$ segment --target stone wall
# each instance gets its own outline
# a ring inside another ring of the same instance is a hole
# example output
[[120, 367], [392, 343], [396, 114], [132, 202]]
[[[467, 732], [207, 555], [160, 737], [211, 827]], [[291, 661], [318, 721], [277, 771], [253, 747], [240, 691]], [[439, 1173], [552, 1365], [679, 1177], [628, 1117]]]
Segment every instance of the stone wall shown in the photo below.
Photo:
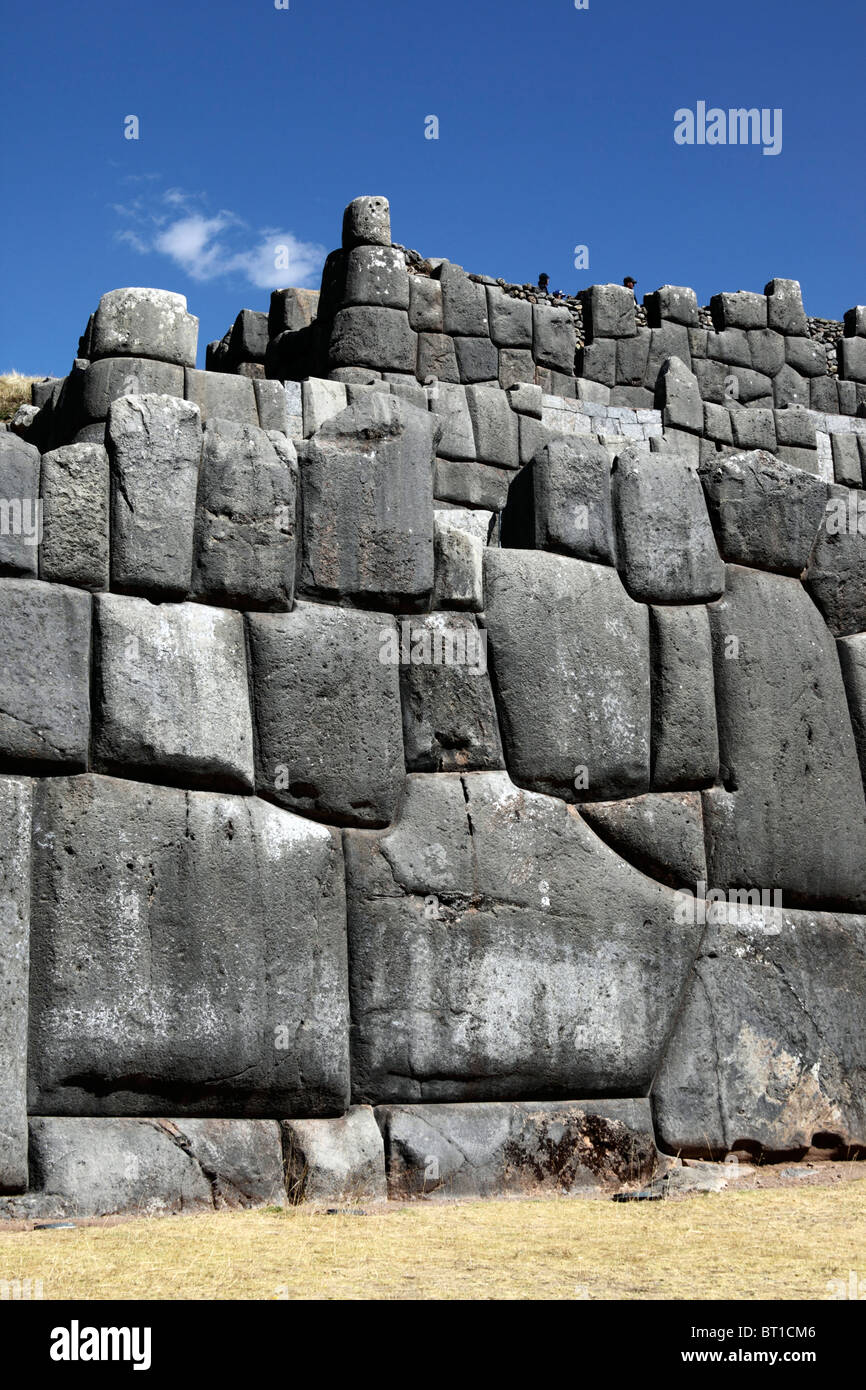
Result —
[[0, 441], [0, 616], [6, 657], [0, 676], [0, 1187], [7, 1216], [183, 1209], [279, 1200], [344, 1200], [541, 1190], [608, 1192], [647, 1181], [666, 1156], [866, 1150], [864, 1003], [866, 999], [866, 494], [865, 309], [847, 314], [836, 381], [790, 280], [712, 300], [710, 328], [691, 291], [666, 287], [647, 298], [641, 324], [630, 291], [595, 285], [579, 301], [587, 341], [578, 351], [572, 306], [537, 303], [392, 246], [386, 199], [353, 202], [320, 292], [276, 291], [268, 317], [245, 311], [196, 371], [196, 324], [181, 295], [125, 289], [103, 295], [66, 379], [43, 382]]

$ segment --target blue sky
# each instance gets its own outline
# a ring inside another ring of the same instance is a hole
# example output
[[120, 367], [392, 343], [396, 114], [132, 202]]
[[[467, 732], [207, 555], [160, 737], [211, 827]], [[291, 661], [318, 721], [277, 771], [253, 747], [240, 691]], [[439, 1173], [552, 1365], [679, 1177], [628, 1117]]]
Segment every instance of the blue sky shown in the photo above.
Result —
[[[199, 365], [208, 340], [221, 336], [241, 307], [266, 309], [271, 281], [317, 286], [323, 254], [339, 244], [342, 207], [362, 192], [390, 197], [394, 239], [477, 271], [523, 282], [546, 270], [563, 291], [634, 274], [639, 296], [663, 283], [692, 284], [704, 304], [716, 290], [759, 289], [774, 275], [801, 279], [807, 313], [836, 318], [866, 295], [866, 189], [864, 185], [866, 8], [862, 0], [732, 0], [712, 6], [687, 0], [595, 0], [579, 11], [572, 0], [442, 0], [424, 5], [408, 0], [290, 0], [286, 11], [269, 0], [149, 0], [144, 4], [44, 2], [17, 10], [0, 99], [8, 156], [0, 233], [5, 274], [0, 311], [0, 370], [63, 374], [102, 291], [124, 285], [151, 285], [183, 292], [200, 320]], [[674, 112], [701, 102], [711, 107], [782, 108], [783, 145], [778, 156], [765, 156], [760, 146], [679, 146], [674, 141]], [[273, 272], [273, 246], [289, 246], [292, 272]], [[139, 140], [123, 138], [127, 115], [140, 119]], [[589, 269], [573, 268], [577, 245], [589, 247]], [[425, 140], [425, 117], [439, 118], [439, 140]]]

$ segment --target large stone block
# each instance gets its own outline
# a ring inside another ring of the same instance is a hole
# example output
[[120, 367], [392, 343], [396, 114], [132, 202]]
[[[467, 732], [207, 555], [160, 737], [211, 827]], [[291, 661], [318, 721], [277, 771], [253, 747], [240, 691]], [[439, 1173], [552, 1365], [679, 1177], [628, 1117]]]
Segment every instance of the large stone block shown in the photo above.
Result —
[[655, 391], [655, 404], [662, 412], [665, 427], [700, 433], [703, 427], [703, 404], [698, 380], [685, 363], [676, 357], [670, 357], [663, 363], [658, 376]]
[[343, 308], [336, 314], [331, 335], [328, 359], [330, 369], [353, 366], [362, 366], [384, 371], [399, 371], [415, 373], [418, 335], [411, 331], [406, 311], [384, 307], [356, 307]]
[[327, 422], [300, 450], [300, 470], [303, 499], [303, 518], [300, 587], [321, 597], [361, 595], [394, 603], [400, 600], [421, 600], [433, 587], [433, 460], [440, 429], [434, 416], [395, 397], [376, 393]]
[[286, 331], [297, 331], [310, 326], [317, 316], [320, 296], [319, 291], [291, 287], [272, 291], [270, 301], [268, 317], [268, 337], [273, 338]]
[[401, 622], [401, 634], [405, 633], [407, 659], [400, 667], [404, 743], [407, 769], [417, 772], [453, 772], [504, 768], [504, 763], [486, 656], [486, 634], [469, 614], [444, 611]]
[[638, 1095], [648, 1089], [701, 931], [674, 923], [675, 895], [619, 858], [563, 802], [517, 790], [501, 772], [409, 777], [401, 820], [382, 836], [346, 834], [346, 859], [352, 965], [353, 1099], [370, 1103], [550, 1098], [603, 1093]]
[[499, 511], [506, 505], [510, 483], [514, 475], [511, 471], [469, 461], [455, 461], [447, 459], [436, 459], [434, 489], [436, 500], [452, 502], [461, 506]]
[[253, 787], [252, 730], [247, 683], [243, 620], [239, 613], [197, 604], [153, 604], [144, 599], [103, 593], [96, 598], [96, 674], [93, 748], [96, 765], [104, 772], [196, 786], [241, 790]]
[[109, 584], [109, 467], [107, 454], [103, 445], [82, 443], [65, 446], [42, 456], [41, 479], [43, 537], [39, 552], [40, 578], [93, 590], [106, 590]]
[[809, 378], [827, 376], [827, 350], [824, 344], [805, 337], [785, 337], [785, 352], [786, 362], [801, 376]]
[[487, 337], [475, 337], [463, 336], [454, 338], [453, 342], [460, 380], [465, 383], [498, 382], [499, 358], [498, 350]]
[[632, 290], [627, 287], [615, 284], [599, 284], [581, 292], [580, 297], [583, 307], [583, 319], [588, 342], [596, 338], [616, 338], [633, 336], [638, 332], [635, 317], [635, 300]]
[[533, 307], [528, 301], [515, 298], [495, 286], [486, 286], [490, 338], [498, 348], [531, 349], [533, 341]]
[[290, 614], [250, 615], [248, 625], [257, 742], [256, 769], [258, 790], [280, 804], [319, 819], [347, 825], [380, 826], [388, 823], [396, 810], [403, 783], [403, 748], [400, 707], [398, 634], [392, 617], [320, 604], [302, 604]]
[[697, 790], [649, 794], [607, 802], [586, 803], [581, 806], [581, 814], [598, 834], [620, 855], [648, 875], [672, 886], [694, 893], [698, 884], [707, 882], [701, 799]]
[[344, 210], [342, 242], [344, 249], [350, 249], [359, 245], [376, 245], [391, 246], [390, 209], [388, 200], [384, 197], [367, 195], [354, 199]]
[[395, 1199], [414, 1197], [453, 1199], [457, 1198], [547, 1195], [596, 1195], [620, 1188], [623, 1184], [648, 1182], [654, 1174], [657, 1158], [649, 1100], [495, 1102], [378, 1106], [375, 1113], [385, 1141], [389, 1195]]
[[295, 419], [290, 415], [288, 394], [285, 384], [279, 381], [258, 379], [253, 382], [260, 429], [280, 431], [293, 437], [303, 431], [296, 429]]
[[126, 288], [110, 291], [101, 297], [93, 321], [88, 355], [93, 359], [121, 356], [153, 358], [191, 368], [195, 363], [199, 320], [187, 312], [186, 298], [182, 295], [162, 290], [143, 288]]
[[715, 781], [719, 767], [718, 739], [715, 706], [712, 647], [706, 607], [685, 605], [672, 607], [652, 606], [650, 614], [652, 649], [652, 785], [655, 790], [671, 790], [705, 785]]
[[844, 337], [838, 341], [837, 346], [839, 377], [844, 380], [862, 383], [866, 383], [866, 337]]
[[782, 409], [793, 406], [809, 406], [811, 393], [809, 382], [807, 378], [794, 370], [787, 362], [780, 370], [773, 381], [773, 402], [776, 409]]
[[36, 578], [40, 532], [40, 453], [36, 447], [3, 429], [0, 433], [0, 574]]
[[9, 769], [57, 772], [59, 765], [81, 770], [87, 766], [90, 730], [89, 685], [91, 600], [88, 594], [63, 586], [22, 579], [0, 580], [0, 642], [4, 656], [0, 670], [0, 757]]
[[444, 333], [452, 335], [459, 335], [489, 337], [489, 326], [485, 286], [470, 279], [461, 267], [446, 261], [440, 266], [440, 280], [442, 291]]
[[866, 504], [866, 493], [833, 486], [804, 575], [804, 582], [831, 632], [838, 637], [866, 630]]
[[631, 447], [617, 456], [612, 477], [618, 541], [618, 563], [624, 582], [633, 598], [654, 602], [694, 602], [715, 599], [724, 590], [724, 566], [718, 552], [697, 471], [677, 455], [657, 453], [647, 455]]
[[683, 1009], [652, 1092], [659, 1140], [667, 1151], [718, 1158], [743, 1144], [760, 1146], [771, 1154], [807, 1149], [816, 1139], [826, 1148], [828, 1135], [837, 1137], [839, 1147], [866, 1145], [866, 1109], [863, 1082], [866, 1066], [862, 1020], [866, 1006], [866, 921], [863, 917], [729, 906], [730, 921], [708, 925]]
[[536, 304], [532, 310], [533, 333], [533, 357], [539, 365], [564, 373], [569, 376], [573, 375], [575, 359], [575, 332], [574, 321], [568, 308]]
[[842, 674], [845, 685], [852, 724], [862, 774], [866, 782], [866, 633], [860, 633], [838, 639], [837, 646]]
[[112, 472], [111, 522], [111, 587], [163, 596], [186, 596], [191, 582], [195, 513], [202, 440], [200, 409], [193, 403], [166, 396], [123, 397], [111, 405], [107, 433], [107, 444]]
[[287, 1187], [290, 1202], [332, 1202], [342, 1205], [385, 1200], [388, 1195], [386, 1179], [384, 1143], [373, 1110], [366, 1106], [351, 1106], [343, 1117], [329, 1119], [285, 1120], [282, 1125]]
[[502, 544], [509, 547], [552, 550], [568, 553], [580, 559], [606, 564], [614, 564], [614, 545], [610, 482], [610, 457], [607, 448], [591, 437], [557, 435], [542, 445], [529, 467], [523, 470], [510, 488], [508, 505], [502, 519]]
[[258, 414], [253, 381], [246, 377], [223, 373], [200, 371], [187, 368], [185, 376], [185, 398], [198, 407], [203, 425], [209, 419], [214, 417], [252, 426], [258, 426]]
[[658, 328], [665, 321], [670, 321], [690, 327], [697, 328], [699, 320], [697, 298], [695, 291], [687, 287], [665, 285], [644, 297], [644, 303], [647, 313], [647, 321], [650, 328]]
[[465, 609], [480, 610], [483, 606], [483, 552], [486, 538], [468, 531], [461, 523], [459, 517], [449, 510], [435, 510], [434, 515], [434, 563], [435, 571], [434, 588], [431, 605], [435, 609]]
[[346, 270], [345, 305], [381, 306], [393, 309], [408, 310], [410, 300], [409, 276], [402, 251], [381, 245], [363, 245], [350, 251], [346, 260]]
[[728, 565], [726, 595], [708, 609], [713, 640], [722, 788], [704, 794], [704, 812], [707, 829], [709, 882], [720, 889], [742, 886], [782, 890], [788, 902], [829, 906], [866, 903], [866, 810], [854, 739], [835, 645], [811, 599], [796, 579]]
[[473, 430], [476, 457], [478, 461], [502, 468], [518, 469], [519, 462], [518, 417], [511, 407], [506, 393], [497, 386], [469, 385], [466, 389], [466, 399]]
[[441, 438], [437, 446], [437, 455], [445, 459], [464, 460], [476, 460], [476, 455], [474, 435], [465, 386], [443, 382], [429, 388], [430, 408], [440, 423], [442, 429]]
[[195, 551], [192, 592], [212, 603], [255, 608], [290, 609], [294, 592], [297, 458], [294, 444], [282, 434], [213, 419], [205, 427], [197, 505]]
[[31, 782], [23, 778], [0, 777], [0, 1192], [24, 1191], [28, 1184], [27, 1067], [29, 948], [31, 877]]
[[710, 306], [714, 324], [718, 331], [734, 328], [744, 330], [766, 328], [768, 320], [767, 297], [753, 292], [740, 291], [733, 293], [721, 293], [711, 297]]
[[616, 385], [618, 343], [611, 339], [597, 339], [578, 350], [576, 362], [576, 370], [578, 377], [585, 378], [591, 382], [611, 388]]
[[634, 337], [621, 338], [616, 341], [616, 380], [619, 385], [642, 387], [646, 376], [652, 337], [650, 329], [640, 328]]
[[418, 274], [409, 277], [409, 322], [412, 329], [419, 333], [428, 333], [441, 334], [443, 329], [442, 287], [440, 281]]
[[767, 298], [767, 320], [769, 328], [790, 337], [808, 338], [808, 321], [803, 307], [800, 283], [796, 280], [784, 279], [773, 279], [765, 287], [764, 293]]
[[[231, 331], [229, 350], [231, 360], [237, 363], [264, 363], [269, 339], [269, 315], [262, 312], [244, 309], [238, 314]], [[194, 366], [194, 361], [188, 365]]]
[[421, 332], [418, 337], [417, 377], [422, 382], [427, 383], [432, 380], [451, 383], [460, 382], [460, 371], [455, 350], [455, 340], [449, 336], [441, 333]]
[[777, 445], [774, 421], [774, 413], [771, 409], [759, 408], [737, 408], [730, 412], [733, 440], [738, 449], [773, 451]]
[[577, 797], [603, 798], [648, 790], [650, 706], [648, 620], [647, 609], [629, 598], [614, 569], [550, 553], [490, 549], [485, 552], [485, 606], [488, 648], [508, 769], [515, 783], [572, 801]]
[[254, 798], [185, 791], [90, 775], [41, 781], [35, 793], [30, 1043], [31, 1113], [74, 1115], [310, 1116], [343, 1113], [348, 1099], [348, 1020], [343, 875], [338, 834]]
[[748, 335], [752, 367], [760, 373], [771, 378], [775, 377], [786, 362], [785, 339], [782, 334], [769, 328], [748, 330]]
[[661, 326], [650, 330], [650, 344], [644, 381], [644, 386], [648, 389], [654, 391], [657, 383], [659, 373], [665, 361], [671, 357], [678, 357], [687, 367], [691, 367], [690, 330], [686, 326], [670, 321], [664, 321]]

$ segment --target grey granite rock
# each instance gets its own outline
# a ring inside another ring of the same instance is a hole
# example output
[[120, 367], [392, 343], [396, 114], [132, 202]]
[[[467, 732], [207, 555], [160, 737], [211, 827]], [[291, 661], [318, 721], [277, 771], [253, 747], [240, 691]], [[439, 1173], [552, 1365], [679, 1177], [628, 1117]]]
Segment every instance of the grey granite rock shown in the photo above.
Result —
[[89, 594], [64, 586], [23, 579], [0, 580], [0, 639], [4, 656], [0, 672], [0, 752], [7, 769], [57, 772], [62, 767], [83, 770], [87, 765], [90, 730], [89, 685], [91, 602]]
[[715, 781], [719, 767], [718, 740], [715, 709], [712, 650], [707, 610], [704, 606], [677, 605], [673, 606], [653, 606], [649, 612], [652, 650], [652, 784], [653, 790], [673, 790], [706, 785]]
[[652, 602], [694, 602], [716, 598], [724, 589], [724, 567], [717, 548], [696, 469], [674, 454], [644, 454], [632, 448], [622, 451], [615, 463], [612, 478], [616, 517], [618, 566], [631, 597]]
[[65, 446], [42, 456], [41, 477], [43, 537], [39, 552], [40, 578], [93, 590], [106, 590], [109, 586], [109, 464], [105, 448], [99, 444], [80, 443]]
[[24, 1191], [28, 1184], [27, 1066], [29, 949], [31, 877], [31, 815], [32, 785], [28, 778], [0, 777], [0, 1193]]

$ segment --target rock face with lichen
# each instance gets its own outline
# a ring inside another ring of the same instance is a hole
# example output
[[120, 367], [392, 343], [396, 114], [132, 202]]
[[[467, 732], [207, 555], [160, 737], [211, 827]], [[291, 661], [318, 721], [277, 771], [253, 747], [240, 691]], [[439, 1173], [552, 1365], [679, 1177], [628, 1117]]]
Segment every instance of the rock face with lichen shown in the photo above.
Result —
[[270, 1201], [613, 1191], [652, 1179], [659, 1152], [717, 1158], [734, 1149], [793, 1155], [815, 1145], [853, 1156], [866, 1150], [866, 754], [866, 491], [866, 310], [852, 309], [843, 326], [806, 318], [796, 281], [772, 280], [762, 294], [722, 294], [704, 311], [690, 290], [664, 285], [640, 306], [623, 286], [593, 286], [567, 299], [477, 275], [393, 244], [387, 199], [356, 198], [316, 291], [275, 290], [269, 312], [245, 310], [196, 371], [196, 320], [176, 293], [122, 288], [102, 297], [66, 379], [35, 383], [32, 406], [0, 434], [0, 1211], [17, 1216], [177, 1210]]

